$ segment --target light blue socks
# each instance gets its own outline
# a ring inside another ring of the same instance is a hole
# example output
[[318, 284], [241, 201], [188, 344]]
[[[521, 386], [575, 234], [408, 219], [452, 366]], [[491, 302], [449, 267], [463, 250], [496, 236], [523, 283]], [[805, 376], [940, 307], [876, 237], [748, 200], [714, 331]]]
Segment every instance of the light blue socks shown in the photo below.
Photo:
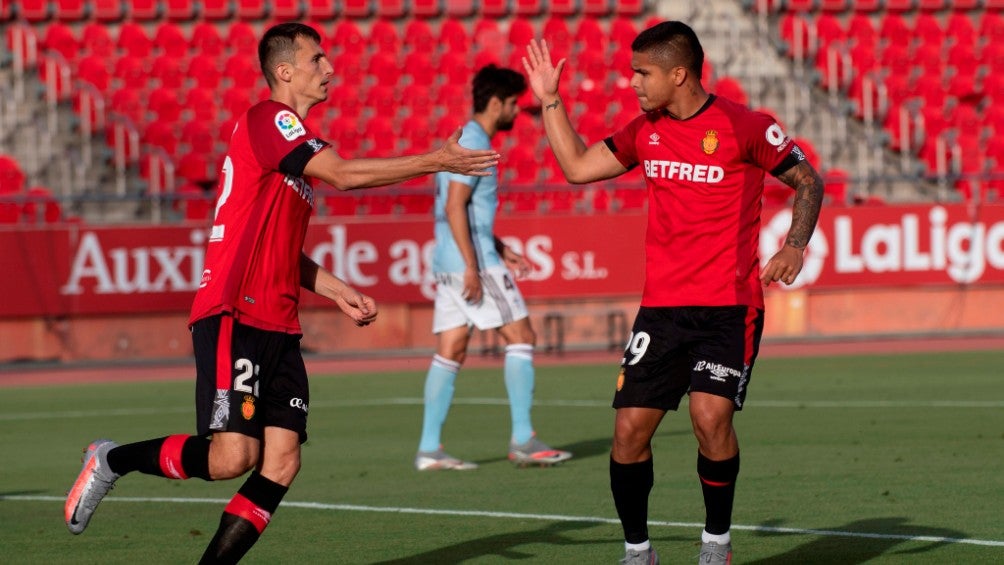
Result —
[[441, 444], [441, 431], [449, 410], [452, 401], [456, 376], [461, 366], [461, 364], [438, 355], [434, 356], [426, 378], [424, 392], [424, 414], [422, 434], [418, 451], [431, 452], [437, 451]]
[[533, 363], [533, 346], [529, 344], [512, 344], [505, 347], [504, 378], [508, 394], [512, 421], [512, 440], [517, 444], [525, 444], [533, 435], [533, 428], [530, 415], [533, 397], [535, 373]]

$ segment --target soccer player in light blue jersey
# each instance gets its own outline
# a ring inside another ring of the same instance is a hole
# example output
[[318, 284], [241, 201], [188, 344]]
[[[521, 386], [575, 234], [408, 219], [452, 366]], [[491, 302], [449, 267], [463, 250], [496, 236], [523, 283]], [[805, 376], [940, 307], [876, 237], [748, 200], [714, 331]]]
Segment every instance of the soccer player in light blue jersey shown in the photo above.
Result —
[[[441, 445], [441, 434], [453, 397], [455, 379], [465, 359], [472, 329], [497, 330], [505, 342], [504, 378], [509, 398], [512, 427], [508, 458], [518, 465], [551, 465], [572, 458], [572, 453], [551, 448], [536, 438], [530, 416], [534, 385], [533, 351], [536, 337], [530, 322], [526, 305], [509, 269], [522, 276], [529, 272], [529, 264], [493, 234], [495, 215], [498, 205], [498, 168], [491, 175], [482, 177], [454, 174], [436, 174], [434, 271], [437, 283], [432, 331], [437, 335], [437, 348], [425, 381], [423, 430], [415, 462], [417, 470], [476, 470], [477, 464], [449, 456]], [[523, 75], [510, 69], [489, 65], [480, 70], [473, 79], [473, 118], [464, 126], [460, 144], [470, 149], [489, 149], [496, 132], [510, 130], [519, 111], [517, 99], [528, 88]]]

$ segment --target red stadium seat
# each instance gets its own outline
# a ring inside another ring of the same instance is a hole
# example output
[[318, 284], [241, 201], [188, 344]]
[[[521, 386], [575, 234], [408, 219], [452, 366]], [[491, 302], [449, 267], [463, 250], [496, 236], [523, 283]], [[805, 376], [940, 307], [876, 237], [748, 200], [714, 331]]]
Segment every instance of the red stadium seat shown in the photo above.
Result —
[[607, 52], [608, 46], [608, 36], [601, 26], [598, 19], [592, 18], [582, 18], [575, 30], [574, 37], [576, 46], [574, 51], [582, 53], [589, 51], [603, 55]]
[[645, 0], [614, 0], [614, 11], [617, 15], [630, 16], [640, 16], [646, 12], [646, 4]]
[[211, 57], [215, 58], [223, 54], [225, 45], [222, 37], [217, 26], [208, 22], [198, 22], [192, 27], [190, 47], [195, 50], [199, 55]]
[[25, 173], [21, 169], [17, 161], [12, 157], [6, 155], [0, 154], [0, 194], [11, 194], [23, 192], [26, 177]]
[[51, 6], [49, 0], [21, 0], [19, 12], [20, 17], [30, 23], [37, 23], [49, 20], [52, 16]]
[[[155, 21], [161, 19], [161, 0], [131, 0], [128, 4], [129, 18], [134, 21]], [[91, 0], [94, 10], [94, 19], [101, 21], [118, 21], [125, 17], [122, 13], [122, 3], [117, 0]]]
[[170, 123], [176, 123], [180, 118], [182, 110], [181, 101], [177, 90], [172, 88], [161, 87], [153, 89], [150, 93], [148, 100], [149, 109], [155, 114], [158, 120]]
[[224, 65], [223, 76], [230, 85], [250, 92], [257, 86], [262, 79], [259, 63], [256, 57], [246, 51], [237, 51], [235, 54], [228, 58]]
[[115, 42], [110, 33], [105, 25], [92, 22], [86, 24], [83, 28], [81, 36], [81, 45], [86, 53], [109, 58], [114, 57], [116, 49]]
[[527, 145], [516, 145], [505, 155], [499, 168], [500, 184], [505, 185], [535, 185], [541, 176], [540, 171], [539, 152], [534, 148]]
[[880, 9], [888, 13], [903, 13], [913, 11], [917, 0], [881, 0]]
[[389, 52], [379, 51], [370, 58], [367, 64], [370, 76], [375, 80], [377, 85], [389, 87], [396, 87], [400, 81], [402, 73], [396, 57], [396, 52]]
[[[125, 16], [125, 4], [119, 0], [91, 0], [92, 11], [91, 18], [96, 21], [103, 22], [114, 22], [121, 21]], [[135, 20], [145, 20], [151, 18], [144, 18], [142, 12], [138, 11], [135, 6], [130, 6], [130, 12], [136, 13], [130, 17]], [[145, 4], [145, 2], [135, 2], [132, 4]], [[149, 2], [153, 0], [146, 0]]]
[[849, 8], [849, 0], [820, 0], [819, 5], [819, 11], [826, 13], [837, 13], [846, 12]]
[[163, 0], [167, 18], [172, 21], [190, 21], [195, 19], [197, 12], [195, 0]]
[[408, 79], [408, 84], [421, 86], [427, 89], [432, 87], [435, 83], [437, 75], [436, 68], [428, 51], [420, 51], [416, 50], [408, 54], [405, 59], [403, 64], [402, 75]]
[[447, 19], [442, 22], [439, 33], [439, 40], [446, 52], [466, 53], [469, 48], [470, 42], [467, 29], [460, 21], [453, 19]]
[[564, 18], [556, 17], [550, 17], [545, 20], [542, 31], [543, 38], [546, 39], [554, 61], [557, 61], [570, 55], [574, 44], [574, 40], [568, 26], [567, 22]]
[[411, 17], [405, 25], [403, 33], [403, 45], [411, 53], [431, 54], [438, 46], [436, 37], [431, 26], [426, 20]]
[[366, 43], [364, 35], [357, 24], [353, 20], [344, 19], [338, 21], [334, 26], [333, 45], [343, 54], [355, 54], [362, 55], [366, 49]]
[[186, 78], [186, 71], [188, 67], [188, 62], [186, 58], [165, 53], [159, 56], [154, 59], [150, 70], [151, 78], [156, 79], [160, 87], [168, 88], [178, 90], [184, 86]]
[[27, 199], [24, 204], [23, 209], [23, 213], [25, 220], [29, 223], [55, 223], [62, 220], [63, 212], [60, 204], [48, 188], [40, 186], [36, 186], [29, 189], [27, 193]]
[[849, 18], [847, 26], [847, 37], [852, 43], [852, 47], [864, 46], [866, 48], [874, 49], [878, 39], [878, 34], [870, 17], [865, 14], [858, 14], [856, 13]]
[[222, 108], [227, 111], [231, 118], [236, 118], [243, 114], [252, 104], [250, 89], [238, 85], [232, 86], [224, 91], [222, 97]]
[[819, 50], [825, 50], [832, 42], [841, 42], [845, 40], [846, 36], [843, 26], [839, 19], [832, 14], [827, 13], [823, 13], [818, 16], [815, 23], [816, 29], [816, 33], [819, 43]]
[[161, 53], [178, 58], [187, 56], [189, 47], [189, 42], [182, 27], [172, 22], [162, 22], [157, 27], [153, 40], [154, 47]]
[[205, 121], [207, 123], [214, 123], [217, 119], [217, 112], [218, 96], [213, 88], [201, 87], [197, 86], [190, 89], [184, 96], [184, 105], [197, 119]]
[[197, 86], [208, 89], [215, 89], [219, 87], [221, 83], [222, 74], [216, 59], [212, 57], [198, 56], [194, 56], [190, 61], [187, 70], [187, 75], [195, 82]]
[[238, 21], [230, 24], [226, 34], [225, 45], [231, 53], [252, 54], [257, 54], [258, 38], [257, 33], [252, 25], [246, 21]]
[[909, 47], [908, 40], [912, 35], [912, 31], [909, 24], [901, 14], [897, 13], [886, 13], [881, 18], [878, 33], [879, 39], [887, 45], [895, 43]]
[[147, 61], [143, 58], [130, 55], [124, 55], [117, 61], [112, 75], [121, 86], [132, 89], [142, 89], [146, 88], [148, 79], [150, 78]]
[[342, 15], [348, 18], [363, 19], [368, 18], [373, 15], [373, 7], [370, 0], [342, 0]]
[[53, 22], [47, 26], [44, 37], [41, 45], [44, 49], [56, 51], [67, 61], [71, 63], [75, 61], [79, 53], [80, 47], [80, 43], [71, 27], [65, 23], [57, 22]]
[[334, 58], [333, 63], [335, 76], [339, 78], [342, 85], [348, 85], [356, 87], [362, 86], [367, 76], [362, 54], [352, 53], [345, 53]]
[[191, 183], [186, 183], [175, 190], [176, 202], [175, 200], [176, 209], [181, 213], [184, 220], [204, 222], [208, 221], [214, 210], [212, 195], [198, 185]]
[[430, 86], [414, 83], [404, 88], [401, 95], [402, 105], [410, 116], [425, 117], [432, 118], [435, 109]]
[[234, 15], [233, 10], [233, 6], [230, 0], [200, 0], [199, 5], [201, 6], [200, 17], [204, 20], [217, 21], [228, 20]]
[[402, 136], [407, 145], [407, 152], [412, 153], [420, 153], [428, 151], [432, 145], [433, 129], [429, 115], [412, 115], [403, 120], [401, 126]]
[[715, 85], [715, 94], [743, 105], [749, 105], [748, 97], [744, 89], [737, 79], [727, 76], [719, 79]]
[[382, 51], [389, 54], [395, 54], [400, 50], [401, 44], [401, 40], [398, 35], [397, 27], [393, 22], [381, 19], [377, 19], [370, 25], [369, 40], [370, 45], [375, 47], [378, 52]]
[[513, 0], [513, 10], [516, 15], [533, 17], [541, 15], [544, 11], [545, 8], [543, 0]]
[[500, 19], [508, 16], [510, 9], [510, 0], [482, 0], [476, 4], [479, 6], [479, 15], [484, 19]]
[[475, 11], [475, 4], [474, 0], [444, 0], [445, 6], [445, 13], [448, 18], [462, 18], [472, 16]]
[[945, 32], [939, 20], [939, 17], [933, 14], [927, 12], [918, 14], [915, 18], [912, 30], [914, 39], [921, 44], [933, 45], [940, 48], [943, 44], [945, 39]]
[[375, 0], [375, 14], [378, 18], [389, 19], [396, 19], [404, 17], [408, 12], [409, 2], [405, 0]]
[[627, 50], [637, 35], [638, 31], [637, 27], [632, 19], [627, 17], [615, 17], [610, 24], [610, 38], [613, 48], [619, 51]]
[[251, 21], [264, 19], [269, 11], [269, 7], [273, 2], [264, 0], [236, 0], [236, 15], [238, 19], [246, 21]]
[[135, 22], [125, 22], [120, 26], [117, 42], [118, 49], [129, 55], [140, 58], [148, 58], [151, 54], [154, 46], [143, 25]]
[[270, 0], [270, 14], [275, 23], [297, 21], [303, 17], [304, 13], [303, 4], [298, 0]]
[[[612, 195], [615, 208], [622, 211], [641, 210], [646, 209], [648, 202], [648, 195], [647, 190], [639, 188], [625, 188], [615, 188]], [[795, 192], [788, 189], [793, 194]]]
[[396, 203], [396, 197], [389, 194], [379, 194], [368, 192], [360, 196], [360, 205], [363, 211], [367, 215], [390, 215], [395, 213]]
[[80, 21], [89, 16], [89, 3], [82, 0], [55, 0], [54, 5], [55, 11], [54, 15], [57, 20], [62, 21]]
[[339, 14], [340, 3], [336, 0], [305, 0], [304, 4], [305, 17], [312, 22], [326, 22], [335, 19]]
[[882, 6], [883, 0], [850, 0], [852, 10], [857, 13], [870, 13], [878, 11]]
[[77, 77], [81, 80], [90, 83], [100, 92], [106, 94], [108, 93], [111, 85], [111, 74], [106, 64], [107, 58], [96, 55], [87, 55], [82, 58], [77, 66]]
[[[395, 200], [402, 214], [421, 215], [428, 215], [432, 213], [435, 202], [434, 194], [426, 192], [424, 193], [407, 193], [397, 195]], [[428, 179], [420, 179], [424, 183], [428, 183]]]
[[545, 12], [550, 15], [554, 15], [568, 17], [574, 17], [580, 13], [580, 6], [578, 0], [550, 0], [546, 6]]
[[442, 13], [443, 9], [440, 0], [412, 0], [411, 5], [411, 13], [414, 18], [422, 18], [429, 19], [439, 17]]
[[111, 113], [115, 113], [129, 118], [137, 127], [141, 127], [146, 121], [146, 115], [147, 105], [145, 99], [138, 90], [128, 87], [123, 87], [112, 93], [107, 109]]
[[[607, 17], [612, 12], [612, 2], [609, 0], [582, 0], [581, 10], [584, 15], [592, 17], [603, 18]], [[565, 14], [569, 12], [565, 11], [555, 11], [552, 3], [552, 8], [551, 13], [556, 14]], [[563, 4], [572, 4], [574, 7], [574, 2], [567, 1]]]
[[174, 121], [170, 121], [158, 119], [153, 121], [145, 127], [141, 138], [143, 143], [147, 145], [161, 148], [170, 155], [175, 155], [179, 145], [179, 139], [174, 127]]
[[532, 39], [536, 38], [537, 34], [534, 24], [530, 19], [521, 17], [515, 17], [510, 23], [507, 35], [510, 50], [514, 50], [520, 53], [524, 53], [526, 47]]
[[439, 73], [444, 78], [447, 85], [452, 85], [464, 87], [469, 83], [472, 75], [472, 70], [467, 60], [466, 52], [450, 50], [444, 53], [440, 58], [438, 62]]

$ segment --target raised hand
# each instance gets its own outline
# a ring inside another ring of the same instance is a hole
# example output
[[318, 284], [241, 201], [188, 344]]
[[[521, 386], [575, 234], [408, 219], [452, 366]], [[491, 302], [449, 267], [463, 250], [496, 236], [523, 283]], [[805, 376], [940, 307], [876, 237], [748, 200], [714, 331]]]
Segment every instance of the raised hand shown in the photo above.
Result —
[[546, 40], [540, 40], [532, 39], [527, 48], [527, 55], [522, 58], [523, 65], [528, 75], [528, 84], [533, 94], [545, 104], [549, 102], [546, 98], [552, 98], [557, 94], [560, 77], [566, 63], [566, 59], [559, 60], [556, 67], [552, 62]]

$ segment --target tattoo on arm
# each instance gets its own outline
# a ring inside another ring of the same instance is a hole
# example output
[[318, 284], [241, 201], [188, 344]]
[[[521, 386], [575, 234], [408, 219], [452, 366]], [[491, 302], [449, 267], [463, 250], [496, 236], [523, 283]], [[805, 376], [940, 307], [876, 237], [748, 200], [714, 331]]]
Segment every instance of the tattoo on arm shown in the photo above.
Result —
[[793, 206], [793, 211], [791, 226], [785, 244], [802, 250], [807, 246], [816, 226], [822, 203], [824, 192], [824, 183], [820, 176], [807, 161], [803, 161], [782, 174], [777, 178], [787, 185], [795, 189], [796, 194]]
[[558, 108], [560, 104], [560, 99], [555, 99], [554, 102], [545, 106], [545, 109], [549, 110]]

